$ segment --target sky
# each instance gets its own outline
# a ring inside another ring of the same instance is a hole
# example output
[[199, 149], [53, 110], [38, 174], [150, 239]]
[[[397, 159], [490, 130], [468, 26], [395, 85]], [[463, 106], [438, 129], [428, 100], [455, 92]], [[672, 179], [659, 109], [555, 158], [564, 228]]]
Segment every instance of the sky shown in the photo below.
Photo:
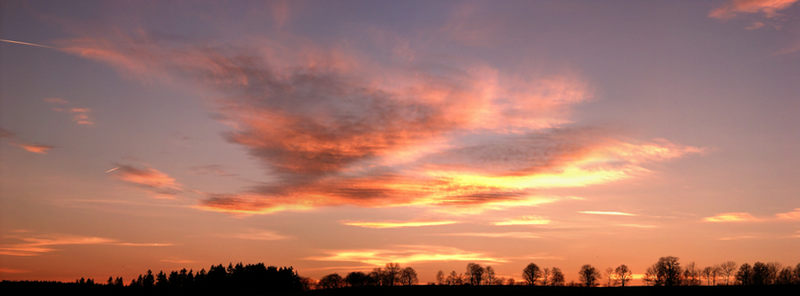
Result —
[[74, 280], [80, 277], [129, 279], [148, 270], [201, 269], [219, 263], [240, 262], [296, 267], [301, 276], [317, 278], [333, 272], [367, 271], [393, 261], [416, 269], [422, 283], [433, 282], [437, 270], [463, 272], [470, 261], [493, 267], [499, 277], [519, 279], [526, 264], [561, 268], [570, 282], [584, 263], [601, 269], [626, 264], [638, 275], [660, 257], [671, 255], [703, 267], [726, 261], [800, 263], [800, 39], [800, 5], [797, 0], [721, 0], [717, 1], [187, 1], [0, 1], [0, 280]]

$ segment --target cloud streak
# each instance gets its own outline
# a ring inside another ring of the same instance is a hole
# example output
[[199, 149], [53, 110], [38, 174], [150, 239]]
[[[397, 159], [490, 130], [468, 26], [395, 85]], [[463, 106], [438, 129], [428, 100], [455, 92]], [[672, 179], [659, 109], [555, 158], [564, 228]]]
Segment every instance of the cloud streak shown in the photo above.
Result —
[[723, 213], [719, 214], [709, 217], [704, 218], [703, 221], [715, 223], [741, 222], [756, 222], [761, 220], [748, 213], [744, 212], [731, 212], [727, 213]]
[[171, 199], [183, 191], [182, 187], [176, 180], [165, 173], [152, 168], [140, 168], [129, 165], [120, 164], [115, 167], [106, 171], [108, 174], [112, 174], [116, 178], [127, 183], [135, 185], [146, 189], [154, 193], [156, 198], [164, 198]]
[[327, 251], [325, 256], [311, 257], [306, 259], [317, 261], [346, 262], [359, 262], [376, 266], [381, 266], [389, 262], [394, 262], [402, 264], [410, 264], [420, 262], [446, 262], [461, 261], [499, 263], [506, 262], [506, 259], [495, 257], [479, 252], [467, 251], [457, 248], [437, 246], [415, 245], [405, 245], [390, 249], [367, 249], [345, 250], [337, 250]]
[[550, 224], [550, 220], [546, 218], [538, 216], [524, 216], [522, 217], [509, 219], [501, 221], [494, 222], [491, 224], [498, 226], [503, 226], [524, 225], [545, 225]]
[[384, 229], [389, 228], [398, 228], [421, 227], [434, 226], [449, 225], [458, 223], [458, 221], [453, 221], [446, 220], [442, 221], [374, 221], [370, 222], [364, 221], [346, 221], [341, 223], [345, 225], [368, 228]]
[[7, 139], [9, 144], [16, 146], [28, 152], [39, 154], [47, 154], [51, 149], [55, 148], [54, 146], [35, 143], [30, 143], [18, 138], [13, 132], [0, 128], [0, 139]]
[[624, 212], [612, 211], [579, 211], [578, 213], [584, 214], [597, 215], [621, 216], [637, 216], [637, 214], [628, 213]]
[[58, 234], [43, 234], [45, 235], [23, 237], [21, 236], [7, 236], [7, 237], [18, 241], [17, 243], [5, 244], [0, 245], [0, 255], [29, 257], [32, 256], [37, 256], [57, 251], [59, 246], [80, 245], [110, 245], [130, 247], [159, 247], [172, 246], [172, 243], [141, 243], [125, 242], [114, 239], [101, 237]]

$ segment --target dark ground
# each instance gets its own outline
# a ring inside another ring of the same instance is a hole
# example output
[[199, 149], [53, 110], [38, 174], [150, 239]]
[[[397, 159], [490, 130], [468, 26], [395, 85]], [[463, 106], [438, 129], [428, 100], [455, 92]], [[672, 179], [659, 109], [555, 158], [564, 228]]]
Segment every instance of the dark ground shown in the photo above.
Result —
[[643, 286], [629, 287], [597, 287], [593, 288], [575, 287], [481, 286], [420, 286], [368, 287], [346, 288], [326, 290], [314, 290], [301, 293], [290, 293], [275, 291], [264, 293], [249, 291], [216, 290], [208, 289], [183, 293], [159, 292], [154, 289], [147, 291], [98, 285], [94, 286], [82, 286], [69, 283], [45, 282], [0, 282], [0, 295], [159, 295], [290, 295], [313, 296], [349, 296], [372, 295], [423, 296], [427, 295], [442, 296], [450, 295], [465, 296], [477, 295], [484, 296], [505, 295], [512, 296], [521, 295], [530, 296], [613, 295], [660, 295], [681, 296], [704, 295], [777, 295], [800, 296], [800, 286], [720, 286], [710, 287], [706, 286], [686, 287], [647, 287]]

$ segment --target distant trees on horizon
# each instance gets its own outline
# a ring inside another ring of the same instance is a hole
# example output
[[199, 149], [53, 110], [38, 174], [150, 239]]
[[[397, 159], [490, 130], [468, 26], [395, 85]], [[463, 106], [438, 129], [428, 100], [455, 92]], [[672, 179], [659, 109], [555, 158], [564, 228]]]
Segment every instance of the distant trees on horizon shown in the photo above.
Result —
[[[397, 263], [388, 263], [383, 267], [374, 268], [371, 272], [352, 271], [343, 277], [337, 273], [328, 274], [317, 281], [299, 276], [296, 270], [290, 267], [267, 266], [263, 263], [247, 264], [238, 263], [225, 266], [220, 264], [198, 271], [183, 269], [169, 272], [160, 271], [156, 273], [150, 270], [131, 280], [127, 287], [121, 277], [109, 277], [104, 285], [90, 278], [76, 280], [73, 285], [84, 286], [104, 286], [111, 289], [161, 294], [188, 293], [195, 291], [236, 291], [240, 293], [268, 293], [282, 292], [288, 294], [314, 289], [334, 289], [348, 287], [415, 285], [419, 283], [417, 271], [410, 266], [402, 267]], [[683, 266], [677, 257], [665, 255], [647, 269], [642, 279], [644, 284], [652, 286], [702, 286], [730, 285], [751, 286], [782, 285], [800, 285], [800, 263], [795, 266], [783, 266], [778, 263], [755, 262], [751, 265], [746, 263], [739, 266], [731, 260], [717, 265], [698, 268], [693, 261]], [[604, 282], [606, 286], [628, 286], [634, 275], [633, 271], [625, 264], [604, 269], [605, 279], [596, 267], [588, 264], [581, 266], [578, 272], [578, 282], [565, 283], [564, 273], [557, 267], [541, 267], [531, 261], [521, 271], [522, 282], [518, 282], [511, 278], [498, 277], [491, 266], [483, 266], [477, 263], [467, 263], [465, 273], [437, 271], [434, 283], [428, 285], [492, 285], [567, 286], [595, 287]]]

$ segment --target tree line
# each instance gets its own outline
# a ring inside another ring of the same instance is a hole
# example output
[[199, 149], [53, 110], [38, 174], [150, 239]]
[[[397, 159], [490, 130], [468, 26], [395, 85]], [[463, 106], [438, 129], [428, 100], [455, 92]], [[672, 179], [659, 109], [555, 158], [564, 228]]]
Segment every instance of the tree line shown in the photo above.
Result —
[[[294, 294], [314, 289], [334, 289], [348, 287], [418, 285], [418, 273], [410, 266], [403, 267], [396, 263], [388, 263], [369, 272], [353, 271], [343, 277], [337, 273], [328, 274], [317, 281], [299, 276], [295, 268], [267, 266], [263, 263], [215, 265], [197, 272], [185, 269], [154, 273], [150, 270], [133, 279], [126, 285], [122, 277], [110, 277], [104, 284], [91, 279], [81, 278], [67, 285], [84, 289], [101, 289], [104, 293], [110, 291], [116, 294], [204, 294], [215, 292], [224, 292], [228, 294], [255, 295], [271, 293]], [[693, 262], [682, 265], [678, 257], [666, 256], [649, 266], [641, 278], [644, 284], [652, 286], [696, 286], [737, 285], [741, 286], [800, 285], [800, 263], [795, 266], [783, 266], [778, 263], [755, 262], [751, 265], [747, 263], [739, 265], [730, 260], [717, 265], [700, 268]], [[603, 285], [624, 287], [629, 285], [635, 273], [624, 263], [614, 268], [606, 268], [603, 275], [595, 266], [588, 264], [579, 267], [577, 281], [565, 282], [565, 275], [559, 267], [541, 267], [534, 263], [527, 264], [521, 271], [521, 281], [497, 276], [492, 266], [468, 263], [463, 273], [438, 271], [435, 278], [429, 285], [473, 286], [484, 285], [572, 286], [593, 287]], [[56, 282], [14, 282], [30, 286], [57, 287]], [[3, 285], [8, 286], [10, 282], [4, 280]]]

